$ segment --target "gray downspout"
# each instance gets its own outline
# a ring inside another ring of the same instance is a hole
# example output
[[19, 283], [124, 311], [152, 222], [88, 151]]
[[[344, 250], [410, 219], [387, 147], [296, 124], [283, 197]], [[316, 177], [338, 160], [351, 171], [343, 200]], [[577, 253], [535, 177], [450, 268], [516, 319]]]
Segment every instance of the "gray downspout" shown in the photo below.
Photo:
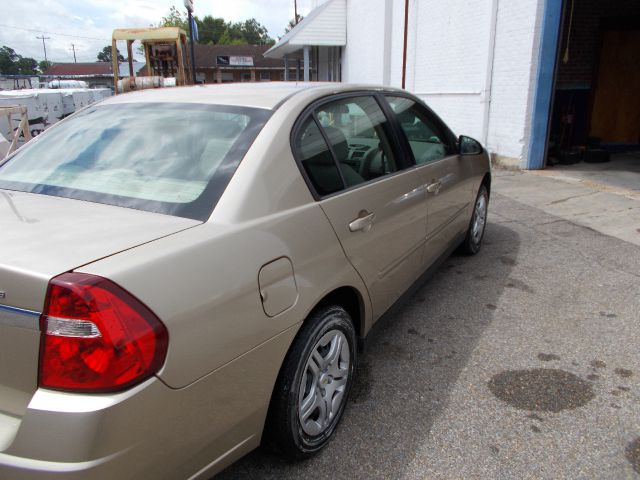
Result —
[[489, 35], [489, 39], [485, 83], [483, 91], [483, 113], [482, 136], [482, 141], [485, 147], [487, 148], [490, 118], [490, 110], [493, 74], [493, 69], [495, 50], [495, 43], [497, 23], [498, 5], [499, 0], [492, 0], [491, 5], [491, 21]]

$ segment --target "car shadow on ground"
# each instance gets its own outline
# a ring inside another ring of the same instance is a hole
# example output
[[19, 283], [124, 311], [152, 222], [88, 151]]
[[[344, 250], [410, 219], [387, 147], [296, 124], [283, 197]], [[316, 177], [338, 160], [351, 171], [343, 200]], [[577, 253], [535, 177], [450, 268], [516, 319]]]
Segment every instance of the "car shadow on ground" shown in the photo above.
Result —
[[455, 254], [445, 261], [426, 282], [422, 281], [377, 324], [367, 338], [365, 353], [360, 356], [357, 376], [342, 423], [330, 445], [314, 458], [301, 462], [288, 462], [259, 448], [220, 474], [216, 479], [290, 479], [312, 476], [316, 479], [347, 479], [400, 478], [414, 458], [419, 447], [427, 441], [434, 421], [443, 409], [460, 374], [467, 365], [480, 337], [493, 320], [503, 288], [518, 288], [515, 284], [508, 282], [519, 247], [519, 235], [506, 224], [489, 223], [481, 252], [473, 258]]

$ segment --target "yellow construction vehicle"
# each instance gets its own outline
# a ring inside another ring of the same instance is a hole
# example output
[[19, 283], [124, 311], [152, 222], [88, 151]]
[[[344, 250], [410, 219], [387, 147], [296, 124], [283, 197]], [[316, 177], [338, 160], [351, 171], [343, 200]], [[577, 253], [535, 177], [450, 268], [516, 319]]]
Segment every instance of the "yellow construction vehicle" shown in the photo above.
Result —
[[[115, 29], [112, 36], [112, 53], [115, 93], [122, 93], [134, 90], [167, 86], [180, 86], [192, 84], [191, 67], [191, 60], [187, 46], [187, 35], [183, 30], [177, 27], [156, 27], [154, 28], [137, 28]], [[145, 53], [146, 69], [146, 76], [136, 77], [133, 66], [133, 57], [132, 46], [134, 42], [140, 40]], [[117, 48], [117, 41], [126, 41], [129, 67], [129, 75], [120, 76]]]

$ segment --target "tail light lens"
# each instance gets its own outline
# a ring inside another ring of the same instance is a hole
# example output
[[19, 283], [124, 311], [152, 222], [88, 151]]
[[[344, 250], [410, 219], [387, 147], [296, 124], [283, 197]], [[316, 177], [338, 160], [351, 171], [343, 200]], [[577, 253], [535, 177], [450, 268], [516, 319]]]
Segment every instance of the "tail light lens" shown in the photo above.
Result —
[[49, 284], [44, 311], [41, 317], [41, 344], [39, 374], [39, 386], [46, 388], [78, 392], [110, 392], [124, 389], [140, 382], [156, 373], [164, 362], [168, 344], [168, 334], [166, 328], [153, 312], [123, 288], [104, 278], [82, 273], [66, 273], [52, 279]]

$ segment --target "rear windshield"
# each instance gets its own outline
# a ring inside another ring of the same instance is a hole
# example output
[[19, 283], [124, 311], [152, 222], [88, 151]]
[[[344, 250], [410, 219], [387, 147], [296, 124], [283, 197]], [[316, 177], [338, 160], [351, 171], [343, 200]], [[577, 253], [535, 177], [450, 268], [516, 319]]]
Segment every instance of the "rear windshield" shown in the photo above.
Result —
[[0, 167], [0, 188], [71, 198], [132, 208], [201, 220], [207, 219], [247, 150], [270, 115], [268, 110], [241, 107], [189, 104], [136, 104], [132, 103], [91, 107], [62, 122], [23, 147]]

